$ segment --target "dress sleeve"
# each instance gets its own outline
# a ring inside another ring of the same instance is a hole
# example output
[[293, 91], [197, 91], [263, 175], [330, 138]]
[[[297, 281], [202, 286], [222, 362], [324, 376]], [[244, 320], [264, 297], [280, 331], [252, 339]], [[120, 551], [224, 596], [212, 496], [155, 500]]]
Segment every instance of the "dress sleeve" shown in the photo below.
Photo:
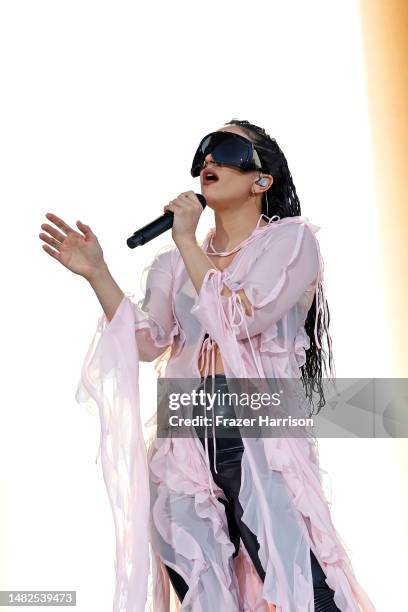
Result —
[[171, 345], [179, 330], [177, 322], [174, 316], [172, 294], [173, 277], [172, 268], [172, 249], [156, 255], [151, 265], [144, 269], [142, 277], [142, 286], [144, 297], [137, 302], [132, 302], [135, 316], [135, 333], [140, 361], [151, 361], [163, 353], [167, 347]]
[[[320, 257], [318, 245], [313, 232], [305, 221], [301, 223], [289, 223], [281, 227], [274, 228], [265, 238], [257, 252], [249, 254], [253, 259], [244, 278], [236, 278], [234, 274], [228, 276], [228, 269], [224, 271], [213, 269], [208, 270], [192, 311], [211, 334], [216, 342], [221, 332], [232, 328], [238, 340], [257, 335], [264, 331], [281, 319], [301, 298], [310, 285], [319, 281]], [[246, 313], [244, 304], [238, 292], [242, 288], [251, 305], [251, 314]], [[230, 296], [221, 295], [225, 285], [233, 292]]]
[[137, 303], [130, 299], [131, 294], [125, 294], [110, 322], [103, 311], [99, 319], [96, 331], [87, 351], [81, 370], [81, 376], [75, 396], [76, 401], [92, 415], [97, 408], [100, 421], [100, 453], [104, 478], [114, 519], [116, 544], [115, 572], [116, 576], [113, 610], [141, 612], [146, 606], [150, 568], [149, 551], [150, 493], [148, 459], [139, 385], [139, 361], [152, 359], [163, 352], [178, 331], [173, 315], [172, 286], [172, 250], [157, 253], [150, 266], [143, 271], [142, 284], [145, 288], [144, 298]]

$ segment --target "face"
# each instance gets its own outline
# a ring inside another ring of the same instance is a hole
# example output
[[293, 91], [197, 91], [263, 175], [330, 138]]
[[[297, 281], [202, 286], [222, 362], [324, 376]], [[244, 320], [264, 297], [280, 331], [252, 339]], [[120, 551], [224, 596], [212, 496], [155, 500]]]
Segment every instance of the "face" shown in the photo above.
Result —
[[[219, 209], [226, 208], [237, 202], [245, 202], [250, 196], [252, 184], [260, 177], [259, 171], [244, 171], [236, 167], [224, 165], [218, 165], [212, 157], [211, 152], [205, 156], [206, 167], [213, 166], [218, 177], [217, 181], [204, 184], [202, 170], [200, 174], [201, 191], [210, 207]], [[224, 126], [215, 131], [222, 132], [229, 132], [237, 134], [247, 139], [250, 139], [246, 133], [238, 126], [233, 125], [231, 126]]]

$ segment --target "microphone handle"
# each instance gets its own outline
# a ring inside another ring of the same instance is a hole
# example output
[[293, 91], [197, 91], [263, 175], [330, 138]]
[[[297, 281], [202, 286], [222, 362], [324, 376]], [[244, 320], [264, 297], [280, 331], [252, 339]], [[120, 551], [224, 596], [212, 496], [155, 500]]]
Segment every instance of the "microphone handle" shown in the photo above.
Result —
[[[127, 239], [127, 245], [130, 249], [145, 244], [165, 231], [172, 227], [174, 218], [174, 212], [169, 210], [151, 222], [147, 224], [135, 232], [131, 237]], [[204, 210], [206, 205], [206, 201], [203, 195], [195, 193], [202, 206]]]

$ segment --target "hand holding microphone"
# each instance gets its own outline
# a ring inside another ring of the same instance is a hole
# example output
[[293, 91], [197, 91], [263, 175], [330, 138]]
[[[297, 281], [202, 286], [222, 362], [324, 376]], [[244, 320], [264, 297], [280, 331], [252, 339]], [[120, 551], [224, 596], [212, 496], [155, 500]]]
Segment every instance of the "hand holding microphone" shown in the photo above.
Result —
[[164, 206], [165, 213], [153, 221], [136, 231], [126, 242], [130, 249], [146, 243], [162, 233], [172, 227], [172, 238], [176, 242], [184, 238], [194, 238], [199, 219], [202, 212], [206, 205], [206, 201], [203, 195], [190, 191], [182, 193], [168, 204]]
[[182, 193], [168, 204], [163, 207], [165, 211], [169, 211], [174, 212], [172, 228], [172, 238], [176, 244], [183, 239], [191, 239], [195, 240], [196, 231], [200, 216], [203, 211], [203, 207], [196, 195], [193, 191], [190, 191]]

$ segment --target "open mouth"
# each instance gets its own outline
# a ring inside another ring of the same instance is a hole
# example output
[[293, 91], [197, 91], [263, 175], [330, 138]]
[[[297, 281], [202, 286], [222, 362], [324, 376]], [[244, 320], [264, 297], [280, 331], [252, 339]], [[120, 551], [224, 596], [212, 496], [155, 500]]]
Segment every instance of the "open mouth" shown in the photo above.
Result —
[[203, 176], [203, 184], [206, 185], [217, 182], [219, 179], [216, 173], [210, 170], [206, 171], [204, 171]]

